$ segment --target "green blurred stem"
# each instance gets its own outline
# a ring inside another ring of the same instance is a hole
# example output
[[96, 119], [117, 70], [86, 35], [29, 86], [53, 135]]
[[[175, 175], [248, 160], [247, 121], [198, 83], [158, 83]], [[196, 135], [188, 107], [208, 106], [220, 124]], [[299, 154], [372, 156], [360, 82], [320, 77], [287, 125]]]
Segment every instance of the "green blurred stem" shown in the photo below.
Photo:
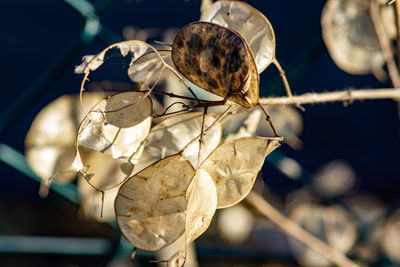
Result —
[[62, 237], [20, 236], [0, 235], [0, 253], [18, 253], [49, 254], [76, 255], [87, 255], [98, 256], [105, 255], [111, 252], [113, 246], [109, 240], [102, 238], [78, 238], [74, 237], [72, 238]]
[[[40, 183], [42, 180], [32, 172], [26, 161], [25, 156], [13, 148], [5, 144], [0, 143], [0, 161], [19, 171], [27, 176], [32, 179]], [[69, 184], [63, 185], [51, 184], [51, 190], [57, 193], [67, 199], [73, 203], [78, 204], [79, 197], [78, 195], [77, 188], [73, 184]]]

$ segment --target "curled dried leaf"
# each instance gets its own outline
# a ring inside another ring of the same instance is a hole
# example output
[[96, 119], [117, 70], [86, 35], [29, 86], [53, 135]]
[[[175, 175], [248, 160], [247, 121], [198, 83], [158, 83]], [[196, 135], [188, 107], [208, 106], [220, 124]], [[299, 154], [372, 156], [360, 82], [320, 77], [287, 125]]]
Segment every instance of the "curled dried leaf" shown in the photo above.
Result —
[[275, 57], [275, 37], [273, 29], [267, 18], [260, 12], [246, 3], [241, 1], [216, 1], [209, 10], [202, 15], [201, 20], [215, 23], [234, 30], [240, 34], [249, 45], [254, 57], [258, 72], [260, 73], [272, 62]]
[[86, 55], [82, 57], [82, 63], [79, 65], [75, 67], [74, 72], [76, 74], [82, 74], [87, 73], [87, 72], [96, 70], [99, 67], [104, 63], [104, 56], [105, 54], [104, 53], [96, 56], [94, 55]]
[[218, 199], [217, 208], [223, 208], [231, 206], [239, 202], [249, 193], [262, 166], [267, 155], [280, 145], [281, 138], [246, 137], [245, 137], [221, 145], [211, 153], [209, 157], [201, 164], [200, 168], [208, 172], [216, 184]]
[[184, 232], [185, 226], [185, 213], [187, 206], [187, 202], [185, 196], [186, 190], [194, 174], [194, 170], [190, 163], [180, 155], [173, 155], [156, 162], [138, 173], [124, 183], [119, 190], [115, 203], [116, 219], [122, 233], [133, 246], [146, 250], [156, 251], [170, 244], [178, 238]]

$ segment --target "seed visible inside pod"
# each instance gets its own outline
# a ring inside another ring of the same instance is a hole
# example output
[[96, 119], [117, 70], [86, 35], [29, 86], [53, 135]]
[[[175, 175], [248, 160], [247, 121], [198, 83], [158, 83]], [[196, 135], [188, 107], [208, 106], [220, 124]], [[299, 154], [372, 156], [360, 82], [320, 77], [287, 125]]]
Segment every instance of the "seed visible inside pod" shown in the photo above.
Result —
[[[195, 22], [184, 27], [177, 35], [174, 40], [172, 47], [172, 60], [179, 71], [188, 79], [195, 84], [204, 89], [221, 97], [226, 97], [236, 93], [240, 93], [249, 77], [250, 63], [251, 58], [246, 44], [242, 37], [236, 32], [230, 29], [212, 23], [204, 22]], [[241, 105], [236, 99], [229, 99]]]

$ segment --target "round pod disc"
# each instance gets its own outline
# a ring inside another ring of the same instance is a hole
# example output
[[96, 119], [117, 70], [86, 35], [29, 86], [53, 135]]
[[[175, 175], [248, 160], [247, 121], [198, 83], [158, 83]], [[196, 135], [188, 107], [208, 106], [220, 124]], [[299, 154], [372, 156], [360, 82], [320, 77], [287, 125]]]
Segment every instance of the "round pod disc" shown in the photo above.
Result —
[[[172, 49], [172, 60], [179, 71], [188, 79], [193, 83], [204, 89], [221, 97], [225, 97], [229, 94], [240, 91], [245, 85], [249, 77], [250, 69], [250, 58], [246, 43], [238, 33], [230, 29], [208, 22], [195, 22], [184, 27], [176, 36], [173, 42]], [[247, 108], [248, 104], [244, 99], [236, 99], [231, 100]]]
[[338, 67], [347, 72], [353, 74], [366, 74], [370, 73], [375, 69], [381, 68], [385, 62], [369, 11], [369, 3], [357, 0], [329, 0], [323, 9], [321, 18], [322, 30], [322, 35], [330, 55]]

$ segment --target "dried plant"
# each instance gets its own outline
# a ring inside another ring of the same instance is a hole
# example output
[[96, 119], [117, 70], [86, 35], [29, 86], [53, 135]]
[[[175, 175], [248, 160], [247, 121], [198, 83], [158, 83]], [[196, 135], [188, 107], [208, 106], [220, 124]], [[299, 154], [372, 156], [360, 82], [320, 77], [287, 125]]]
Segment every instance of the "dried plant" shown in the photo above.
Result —
[[[34, 122], [26, 140], [26, 152], [29, 163], [43, 180], [42, 195], [46, 195], [46, 188], [51, 181], [69, 182], [79, 173], [80, 179], [78, 183], [82, 196], [82, 211], [85, 216], [101, 220], [116, 220], [120, 231], [135, 248], [156, 252], [175, 244], [176, 250], [165, 262], [170, 266], [181, 266], [185, 264], [189, 244], [206, 231], [217, 209], [231, 207], [247, 197], [247, 201], [291, 236], [302, 242], [325, 258], [316, 257], [305, 248], [294, 242], [293, 249], [305, 264], [327, 266], [329, 261], [341, 266], [359, 266], [345, 256], [356, 240], [355, 221], [340, 209], [303, 203], [294, 207], [289, 220], [251, 190], [266, 158], [284, 139], [277, 134], [279, 130], [290, 146], [297, 149], [303, 145], [298, 137], [303, 127], [298, 111], [290, 107], [270, 107], [274, 105], [293, 105], [302, 109], [300, 104], [334, 101], [351, 101], [357, 99], [400, 98], [399, 89], [349, 91], [293, 96], [284, 71], [275, 57], [275, 33], [268, 19], [256, 9], [240, 1], [203, 1], [201, 18], [179, 30], [171, 44], [161, 43], [153, 46], [143, 41], [131, 40], [113, 44], [95, 56], [85, 56], [81, 65], [76, 67], [75, 72], [83, 75], [79, 98], [81, 106], [74, 104], [75, 117], [69, 118], [66, 114], [71, 113], [71, 105], [59, 104], [70, 97], [61, 98], [42, 111]], [[381, 78], [383, 64], [387, 64], [392, 83], [396, 86], [399, 73], [393, 59], [393, 51], [386, 44], [400, 35], [394, 24], [394, 17], [385, 15], [391, 7], [367, 0], [329, 0], [322, 14], [323, 36], [329, 51], [337, 65], [349, 73], [357, 74], [374, 73]], [[134, 85], [132, 90], [111, 94], [102, 97], [84, 92], [91, 73], [103, 65], [108, 54], [117, 52], [132, 60], [126, 74]], [[287, 96], [260, 99], [259, 92], [260, 75], [272, 62], [279, 70]], [[387, 223], [383, 245], [390, 257], [399, 260], [387, 244], [394, 242], [389, 233], [395, 232], [396, 216]], [[168, 97], [172, 104], [164, 105], [162, 111], [155, 111], [156, 94]], [[169, 78], [186, 88], [186, 92], [164, 88], [163, 82]], [[53, 133], [45, 131], [48, 121], [56, 122], [67, 121]], [[336, 195], [349, 187], [332, 192], [320, 185], [319, 191]], [[324, 243], [303, 230], [299, 225], [328, 242]], [[213, 95], [211, 100], [200, 97], [205, 90]], [[36, 161], [51, 155], [45, 165]], [[162, 121], [152, 126], [153, 119], [162, 117]], [[378, 24], [376, 15], [386, 18]]]

